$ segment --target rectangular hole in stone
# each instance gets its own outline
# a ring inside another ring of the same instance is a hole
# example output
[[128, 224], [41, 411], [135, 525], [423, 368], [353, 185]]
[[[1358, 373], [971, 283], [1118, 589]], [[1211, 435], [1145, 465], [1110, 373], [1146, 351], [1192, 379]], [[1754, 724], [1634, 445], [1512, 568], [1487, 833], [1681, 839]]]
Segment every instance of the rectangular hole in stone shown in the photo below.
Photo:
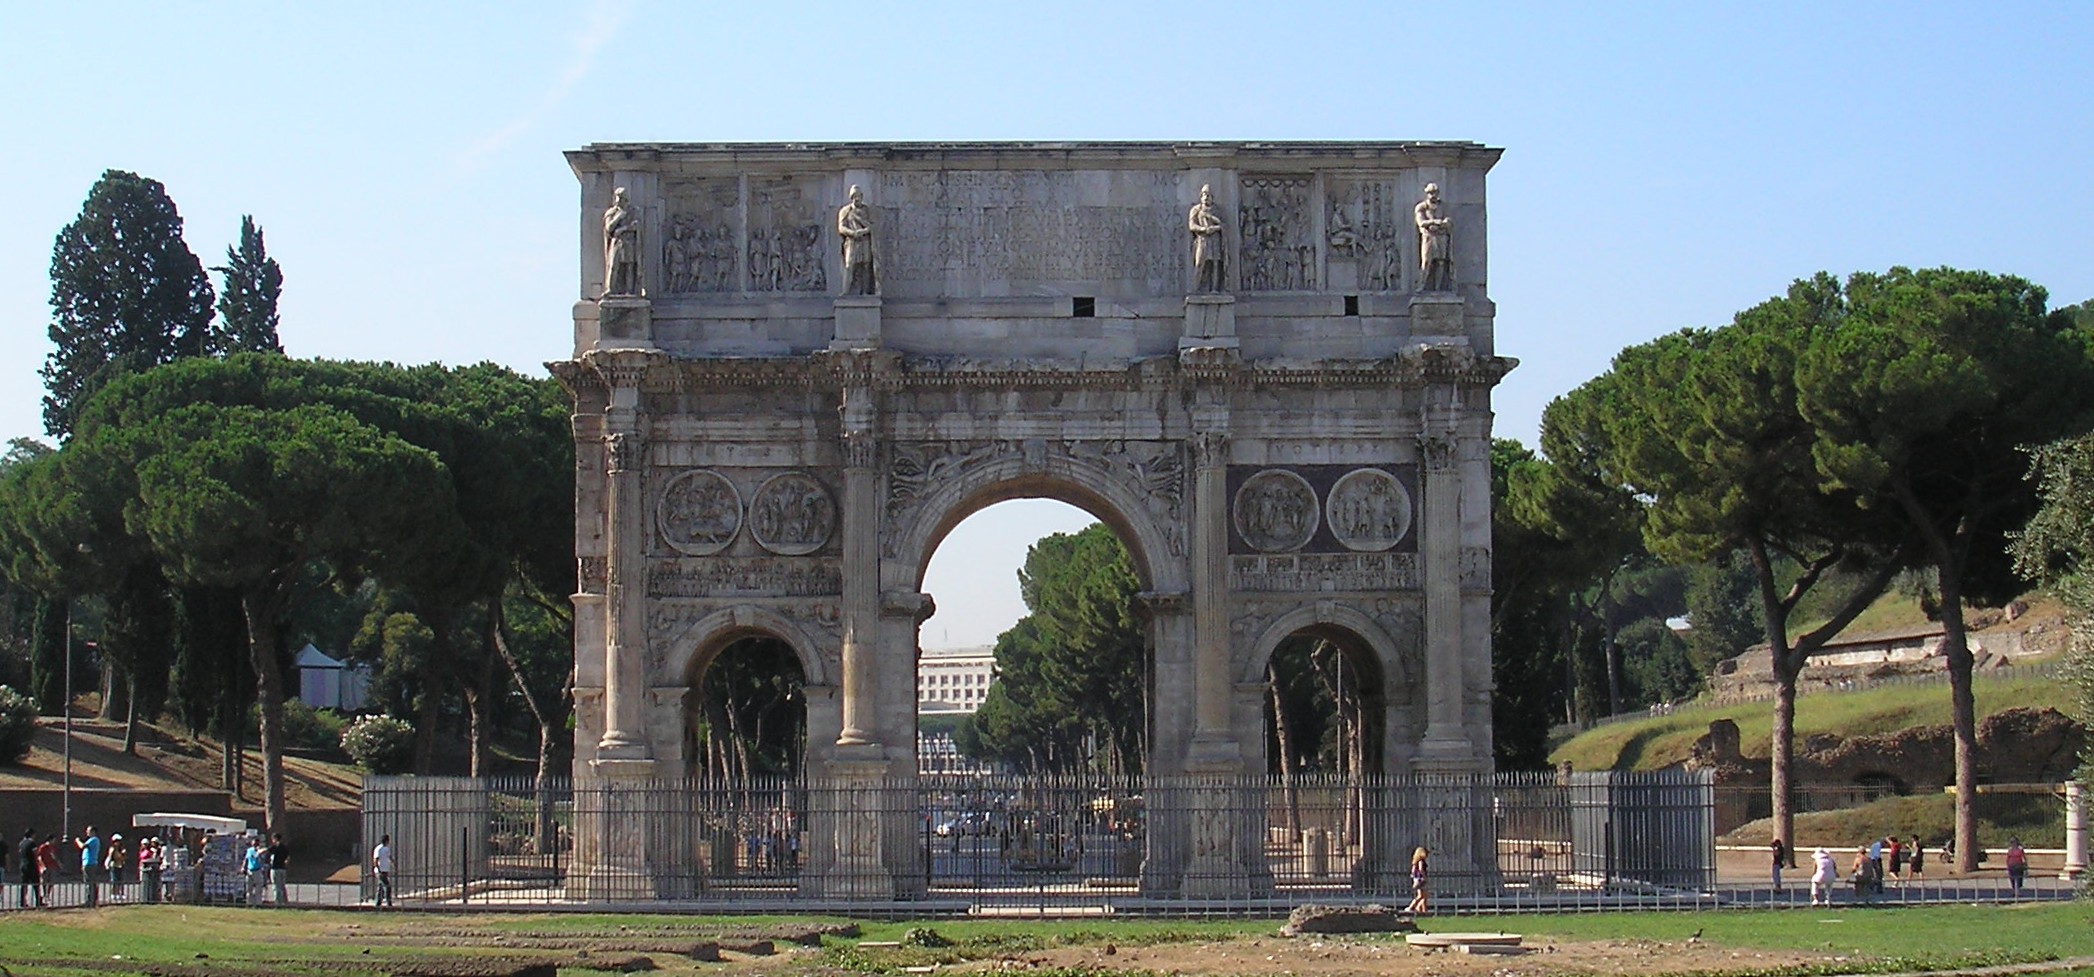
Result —
[[1360, 314], [1359, 309], [1359, 295], [1346, 295], [1344, 298], [1344, 315], [1356, 317]]
[[1096, 297], [1082, 296], [1077, 296], [1072, 298], [1072, 316], [1082, 318], [1096, 317]]

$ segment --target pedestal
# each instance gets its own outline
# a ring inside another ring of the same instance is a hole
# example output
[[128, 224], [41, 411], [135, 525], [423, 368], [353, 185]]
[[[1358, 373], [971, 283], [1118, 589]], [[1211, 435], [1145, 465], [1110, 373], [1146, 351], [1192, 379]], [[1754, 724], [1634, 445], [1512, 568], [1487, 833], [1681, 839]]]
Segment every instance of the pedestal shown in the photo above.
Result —
[[1184, 329], [1178, 346], [1182, 350], [1193, 348], [1239, 348], [1234, 315], [1235, 296], [1225, 294], [1194, 294], [1186, 297]]
[[809, 814], [810, 843], [818, 848], [814, 862], [825, 867], [818, 875], [801, 879], [802, 892], [813, 897], [834, 900], [891, 901], [897, 896], [894, 879], [884, 856], [889, 800], [897, 792], [882, 789], [887, 768], [885, 760], [858, 755], [832, 760], [828, 766], [829, 776]]
[[1436, 339], [1451, 340], [1466, 337], [1463, 299], [1456, 293], [1428, 293], [1411, 296], [1410, 303], [1411, 334], [1414, 341], [1429, 342]]
[[644, 297], [630, 296], [615, 296], [601, 299], [597, 302], [598, 324], [596, 347], [600, 349], [639, 348], [653, 349], [651, 322], [651, 301]]
[[882, 341], [881, 309], [882, 301], [879, 296], [838, 296], [834, 301], [834, 330], [830, 348], [834, 350], [867, 350], [880, 348]]
[[680, 807], [688, 803], [688, 794], [656, 782], [657, 762], [650, 760], [598, 760], [588, 763], [590, 776], [575, 793], [575, 867], [569, 878], [568, 896], [575, 900], [601, 902], [634, 902], [689, 898], [694, 891], [692, 866], [696, 864], [686, 833], [680, 829], [691, 822], [691, 812]]

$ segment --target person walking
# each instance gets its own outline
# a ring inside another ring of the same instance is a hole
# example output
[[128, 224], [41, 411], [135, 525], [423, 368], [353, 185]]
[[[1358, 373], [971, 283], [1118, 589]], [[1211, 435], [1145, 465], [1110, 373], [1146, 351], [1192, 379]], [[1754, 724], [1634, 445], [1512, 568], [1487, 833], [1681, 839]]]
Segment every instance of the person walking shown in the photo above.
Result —
[[1770, 843], [1770, 850], [1772, 858], [1771, 872], [1773, 889], [1776, 894], [1781, 893], [1783, 889], [1783, 881], [1782, 874], [1787, 862], [1788, 852], [1785, 842], [1780, 837], [1774, 837]]
[[1901, 886], [1904, 880], [1906, 854], [1902, 843], [1896, 834], [1887, 836], [1887, 850], [1889, 861], [1888, 873], [1890, 878], [1896, 880]]
[[38, 851], [39, 847], [33, 827], [25, 830], [16, 848], [19, 871], [18, 900], [21, 908], [30, 908], [32, 899], [37, 907], [45, 907], [45, 901], [40, 885]]
[[287, 904], [287, 888], [289, 849], [280, 833], [272, 834], [272, 842], [265, 852], [267, 860], [274, 904], [282, 906]]
[[378, 909], [393, 906], [393, 892], [391, 878], [394, 868], [394, 853], [390, 840], [390, 834], [385, 834], [372, 852], [371, 865], [377, 876], [377, 885], [374, 898], [374, 904]]
[[1817, 848], [1813, 855], [1814, 872], [1811, 878], [1811, 906], [1831, 906], [1831, 895], [1832, 887], [1837, 878], [1837, 867], [1835, 857], [1824, 848]]
[[1415, 916], [1429, 913], [1428, 879], [1429, 873], [1429, 854], [1427, 848], [1420, 846], [1415, 849], [1411, 859], [1410, 872], [1414, 895], [1406, 910], [1408, 914]]
[[2005, 867], [2011, 890], [2015, 895], [2019, 895], [2026, 875], [2027, 867], [2026, 853], [2019, 838], [2013, 838], [2007, 850], [2005, 858]]
[[126, 894], [125, 874], [127, 867], [126, 853], [123, 846], [123, 836], [118, 833], [112, 834], [103, 863], [104, 878], [109, 883], [111, 902], [123, 902]]
[[1909, 845], [1910, 849], [1909, 871], [1911, 878], [1915, 881], [1919, 881], [1924, 871], [1924, 862], [1925, 850], [1924, 845], [1919, 835], [1915, 834], [1911, 837]]
[[99, 906], [99, 894], [98, 875], [104, 855], [104, 844], [93, 825], [89, 825], [84, 836], [74, 840], [74, 845], [78, 849], [83, 880], [86, 886], [85, 907], [92, 908]]
[[162, 862], [162, 849], [160, 839], [156, 836], [149, 836], [141, 842], [138, 861], [143, 901], [149, 904], [161, 902]]
[[58, 853], [59, 836], [54, 833], [46, 836], [43, 842], [39, 844], [36, 850], [39, 872], [39, 906], [45, 906], [55, 901], [55, 889], [60, 871], [60, 859]]

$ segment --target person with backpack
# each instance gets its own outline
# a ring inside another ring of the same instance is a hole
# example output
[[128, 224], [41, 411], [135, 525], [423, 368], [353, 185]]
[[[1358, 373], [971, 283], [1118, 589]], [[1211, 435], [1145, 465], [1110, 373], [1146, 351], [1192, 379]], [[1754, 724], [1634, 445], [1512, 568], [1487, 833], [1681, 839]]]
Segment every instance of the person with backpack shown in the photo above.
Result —
[[33, 828], [25, 829], [16, 849], [19, 866], [18, 901], [20, 908], [30, 908], [32, 897], [37, 908], [46, 904], [40, 885], [38, 851], [39, 846]]

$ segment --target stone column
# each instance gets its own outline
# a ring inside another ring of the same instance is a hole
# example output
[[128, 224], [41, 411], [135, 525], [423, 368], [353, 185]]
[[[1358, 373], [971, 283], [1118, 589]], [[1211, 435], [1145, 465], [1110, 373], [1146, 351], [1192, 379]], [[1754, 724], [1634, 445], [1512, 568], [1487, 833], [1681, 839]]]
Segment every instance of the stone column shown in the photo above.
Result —
[[[1139, 607], [1147, 620], [1155, 656], [1151, 724], [1153, 733], [1146, 774], [1151, 782], [1182, 780], [1193, 723], [1187, 691], [1194, 687], [1194, 637], [1189, 603], [1183, 593], [1144, 592], [1139, 595]], [[1181, 891], [1191, 839], [1191, 809], [1184, 791], [1151, 789], [1145, 795], [1144, 858], [1140, 885], [1144, 897], [1171, 897]]]
[[1468, 769], [1473, 759], [1464, 726], [1465, 680], [1460, 569], [1461, 533], [1460, 493], [1462, 489], [1453, 416], [1445, 406], [1427, 407], [1419, 437], [1424, 500], [1420, 520], [1420, 552], [1425, 596], [1427, 725], [1419, 756], [1413, 761], [1416, 770], [1440, 772]]
[[1192, 596], [1195, 649], [1194, 674], [1194, 732], [1187, 772], [1233, 772], [1240, 755], [1230, 731], [1229, 706], [1233, 681], [1229, 672], [1231, 639], [1227, 615], [1228, 557], [1227, 439], [1225, 413], [1209, 420], [1210, 428], [1193, 435], [1195, 465], [1192, 544]]
[[[643, 730], [647, 677], [645, 673], [645, 552], [648, 533], [644, 492], [644, 417], [640, 405], [640, 385], [650, 366], [662, 354], [639, 350], [593, 351], [587, 361], [603, 378], [610, 394], [603, 424], [607, 473], [606, 514], [609, 531], [606, 545], [604, 599], [607, 616], [604, 673], [604, 732], [597, 746], [598, 763], [649, 760], [652, 755]], [[652, 769], [617, 771], [646, 777]]]
[[[840, 408], [845, 466], [842, 509], [843, 580], [842, 641], [843, 727], [837, 742], [840, 747], [877, 746], [877, 656], [880, 602], [880, 572], [878, 542], [880, 512], [878, 447], [874, 432], [876, 416], [869, 378], [861, 374], [847, 379]], [[858, 373], [855, 362], [844, 360], [847, 371]]]

